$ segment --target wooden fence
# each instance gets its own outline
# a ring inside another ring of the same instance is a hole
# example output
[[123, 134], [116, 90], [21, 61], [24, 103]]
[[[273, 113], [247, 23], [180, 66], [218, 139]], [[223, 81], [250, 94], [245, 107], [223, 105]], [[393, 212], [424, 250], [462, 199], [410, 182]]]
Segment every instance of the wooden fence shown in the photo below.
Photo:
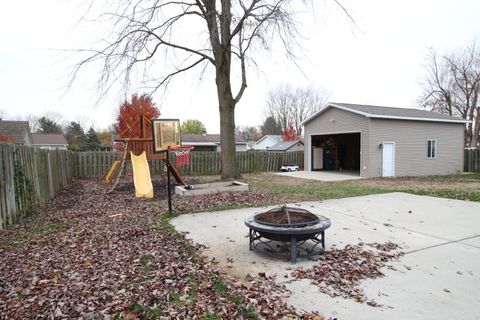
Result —
[[[304, 152], [255, 152], [237, 152], [237, 158], [241, 173], [263, 172], [278, 171], [283, 164], [295, 164], [303, 167]], [[79, 152], [73, 154], [74, 176], [91, 177], [102, 177], [106, 173], [118, 156], [115, 152]], [[182, 167], [179, 170], [181, 174], [198, 175], [212, 175], [221, 173], [221, 161], [219, 152], [190, 152], [190, 165]], [[162, 173], [164, 169], [160, 159], [150, 162], [151, 175], [157, 175]], [[130, 165], [127, 163], [125, 173], [131, 172]], [[175, 165], [175, 154], [170, 154], [171, 160]]]
[[[52, 198], [65, 187], [71, 177], [100, 177], [104, 176], [118, 156], [115, 152], [73, 152], [62, 150], [43, 150], [35, 148], [3, 144], [0, 144], [0, 229], [17, 221], [19, 217]], [[241, 173], [278, 171], [283, 164], [296, 164], [303, 167], [303, 152], [237, 152], [237, 157]], [[180, 168], [180, 174], [201, 175], [221, 174], [221, 165], [220, 152], [191, 152], [189, 166]], [[164, 167], [160, 159], [150, 162], [151, 175], [164, 174]], [[131, 165], [127, 163], [124, 173], [129, 174], [131, 170]], [[171, 153], [171, 160], [175, 165], [175, 155]]]
[[464, 161], [464, 171], [467, 172], [480, 172], [480, 148], [472, 149], [474, 148], [467, 148], [466, 150], [465, 148]]
[[26, 213], [33, 208], [44, 203], [49, 199], [55, 196], [68, 182], [74, 171], [71, 152], [58, 150], [42, 150], [34, 148], [4, 144], [0, 144], [0, 229], [15, 222], [21, 215]]

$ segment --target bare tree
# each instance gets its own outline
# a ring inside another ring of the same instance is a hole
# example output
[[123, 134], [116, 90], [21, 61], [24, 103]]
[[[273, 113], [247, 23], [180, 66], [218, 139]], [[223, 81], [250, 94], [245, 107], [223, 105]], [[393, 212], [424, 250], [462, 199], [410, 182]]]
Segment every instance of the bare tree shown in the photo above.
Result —
[[247, 141], [255, 141], [259, 140], [262, 136], [262, 134], [259, 129], [259, 127], [253, 126], [241, 126], [236, 128], [236, 134], [241, 136], [242, 137]]
[[[154, 81], [153, 90], [168, 85], [172, 78], [179, 74], [197, 67], [205, 69], [209, 66], [214, 68], [220, 117], [220, 127], [222, 151], [222, 178], [232, 178], [240, 176], [235, 154], [234, 133], [235, 129], [234, 110], [247, 88], [247, 64], [253, 61], [251, 54], [253, 47], [264, 49], [268, 49], [274, 38], [280, 39], [290, 56], [297, 34], [290, 0], [252, 0], [248, 1], [214, 0], [188, 0], [184, 1], [164, 0], [143, 0], [129, 1], [125, 0], [120, 2], [115, 11], [101, 16], [108, 17], [115, 28], [112, 37], [103, 48], [85, 52], [89, 55], [77, 65], [74, 74], [74, 79], [80, 68], [89, 63], [100, 62], [103, 66], [100, 78], [100, 89], [107, 90], [117, 81], [123, 79], [123, 84], [127, 85], [140, 72], [147, 75], [155, 63], [154, 57], [160, 56], [171, 61], [165, 62], [166, 70], [159, 78], [150, 78]], [[234, 84], [232, 74], [239, 74], [240, 83]], [[173, 69], [167, 70], [170, 65]]]
[[294, 88], [289, 85], [283, 85], [270, 91], [265, 111], [267, 117], [273, 117], [280, 125], [282, 130], [285, 130], [289, 125], [291, 123], [298, 134], [302, 136], [302, 122], [310, 115], [321, 108], [328, 100], [329, 94], [323, 89], [313, 87], [301, 88]]
[[[293, 57], [292, 48], [296, 48], [298, 36], [293, 13], [301, 11], [293, 9], [294, 1], [284, 0], [242, 0], [238, 1], [226, 0], [119, 0], [115, 5], [115, 12], [104, 14], [100, 18], [106, 17], [114, 29], [105, 46], [97, 50], [84, 50], [87, 55], [75, 68], [73, 79], [84, 65], [98, 62], [103, 66], [100, 76], [100, 90], [108, 90], [120, 80], [126, 87], [138, 74], [151, 76], [153, 90], [164, 87], [177, 75], [195, 68], [202, 68], [204, 73], [208, 67], [214, 68], [220, 118], [222, 178], [231, 178], [240, 176], [235, 154], [235, 142], [234, 137], [235, 125], [234, 112], [247, 87], [247, 66], [254, 64], [254, 52], [267, 49], [279, 41], [286, 50], [288, 56]], [[154, 64], [159, 56], [163, 59], [164, 70], [158, 78], [152, 76], [151, 72], [159, 68]], [[304, 5], [308, 2], [298, 1], [298, 5]], [[239, 79], [238, 83], [234, 83], [233, 79]], [[344, 10], [338, 1], [334, 0]]]
[[476, 147], [478, 142], [480, 126], [480, 107], [479, 103], [480, 83], [480, 52], [477, 44], [474, 41], [472, 44], [460, 50], [444, 55], [440, 55], [432, 49], [429, 51], [429, 60], [425, 67], [426, 75], [423, 94], [419, 100], [425, 108], [454, 116], [457, 116], [473, 121], [466, 126], [465, 135], [465, 143], [467, 146]]

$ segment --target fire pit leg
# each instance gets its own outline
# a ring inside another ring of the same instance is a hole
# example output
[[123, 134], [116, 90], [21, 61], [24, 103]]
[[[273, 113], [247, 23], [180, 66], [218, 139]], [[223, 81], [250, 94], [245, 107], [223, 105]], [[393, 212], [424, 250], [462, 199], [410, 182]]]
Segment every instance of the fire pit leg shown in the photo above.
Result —
[[325, 246], [325, 231], [323, 230], [322, 229], [321, 234], [322, 239], [321, 237], [321, 243], [324, 250], [326, 249]]
[[253, 231], [250, 227], [249, 229], [249, 250], [252, 251], [253, 233]]
[[291, 264], [295, 264], [296, 262], [297, 255], [296, 248], [296, 236], [291, 236]]

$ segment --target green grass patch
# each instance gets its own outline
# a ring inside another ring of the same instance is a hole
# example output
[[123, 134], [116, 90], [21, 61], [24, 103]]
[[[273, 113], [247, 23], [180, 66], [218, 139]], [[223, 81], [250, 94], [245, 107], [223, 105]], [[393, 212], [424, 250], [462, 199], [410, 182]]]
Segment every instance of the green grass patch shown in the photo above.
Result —
[[177, 232], [175, 228], [171, 225], [169, 220], [173, 217], [179, 215], [175, 213], [173, 214], [166, 214], [162, 215], [160, 219], [150, 219], [148, 222], [148, 226], [153, 230], [166, 232], [177, 239], [185, 248], [189, 255], [197, 259], [200, 257], [197, 252], [181, 234]]
[[416, 177], [412, 179], [414, 179], [420, 181], [437, 182], [441, 183], [442, 182], [479, 182], [480, 180], [480, 173], [464, 173], [460, 174], [454, 174], [442, 176], [432, 176]]
[[262, 189], [265, 192], [276, 194], [283, 194], [292, 201], [307, 200], [332, 199], [373, 194], [387, 193], [393, 191], [392, 188], [368, 186], [357, 185], [350, 183], [308, 183], [295, 185], [285, 184], [271, 184], [257, 183], [258, 187]]
[[238, 306], [242, 303], [242, 297], [240, 295], [236, 294], [237, 295], [228, 296], [227, 299], [231, 302]]
[[219, 281], [218, 281], [214, 283], [213, 288], [214, 292], [219, 295], [223, 295], [227, 292], [228, 288], [227, 287], [223, 282]]
[[184, 300], [183, 302], [179, 294], [174, 292], [169, 295], [169, 301], [173, 303], [177, 308], [180, 307], [182, 307], [184, 304]]
[[327, 182], [311, 181], [307, 180], [303, 183], [288, 184], [288, 181], [281, 183], [277, 180], [270, 181], [266, 179], [261, 179], [255, 178], [245, 180], [245, 182], [255, 186], [263, 192], [274, 194], [279, 194], [285, 197], [284, 201], [288, 202], [331, 199], [395, 192], [405, 192], [420, 195], [426, 195], [454, 199], [474, 201], [480, 201], [480, 191], [474, 187], [469, 187], [468, 183], [476, 183], [480, 182], [480, 173], [472, 173], [470, 174], [455, 174], [443, 176], [403, 177], [387, 179], [384, 180], [380, 178], [362, 180], [335, 182]]
[[147, 306], [143, 306], [139, 304], [134, 304], [133, 309], [134, 311], [140, 314], [147, 319], [155, 319], [161, 316], [162, 314], [160, 306], [155, 303], [152, 307]]
[[253, 307], [250, 307], [246, 308], [242, 308], [242, 312], [245, 319], [252, 320], [259, 320], [261, 319], [259, 315], [257, 313]]
[[466, 190], [452, 189], [423, 189], [419, 188], [417, 189], [413, 189], [401, 190], [401, 191], [419, 195], [438, 197], [444, 198], [461, 200], [476, 201], [480, 201], [480, 192], [470, 191]]

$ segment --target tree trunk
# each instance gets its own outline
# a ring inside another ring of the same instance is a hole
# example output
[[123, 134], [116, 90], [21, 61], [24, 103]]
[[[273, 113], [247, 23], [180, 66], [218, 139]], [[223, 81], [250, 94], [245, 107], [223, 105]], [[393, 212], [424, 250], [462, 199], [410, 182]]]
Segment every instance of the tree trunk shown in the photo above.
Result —
[[229, 179], [240, 178], [240, 174], [236, 157], [235, 133], [234, 111], [233, 98], [229, 97], [224, 97], [220, 103], [220, 134], [221, 150], [222, 172], [222, 179]]
[[480, 107], [479, 107], [477, 108], [476, 109], [476, 114], [472, 120], [472, 121], [474, 124], [473, 130], [472, 133], [472, 137], [470, 143], [470, 147], [477, 147], [477, 144], [480, 132]]
[[221, 161], [222, 163], [222, 179], [231, 179], [240, 178], [240, 174], [236, 157], [235, 132], [235, 123], [234, 119], [235, 103], [231, 89], [230, 76], [230, 71], [229, 56], [224, 61], [217, 66], [216, 75], [217, 92], [219, 104], [220, 124]]

